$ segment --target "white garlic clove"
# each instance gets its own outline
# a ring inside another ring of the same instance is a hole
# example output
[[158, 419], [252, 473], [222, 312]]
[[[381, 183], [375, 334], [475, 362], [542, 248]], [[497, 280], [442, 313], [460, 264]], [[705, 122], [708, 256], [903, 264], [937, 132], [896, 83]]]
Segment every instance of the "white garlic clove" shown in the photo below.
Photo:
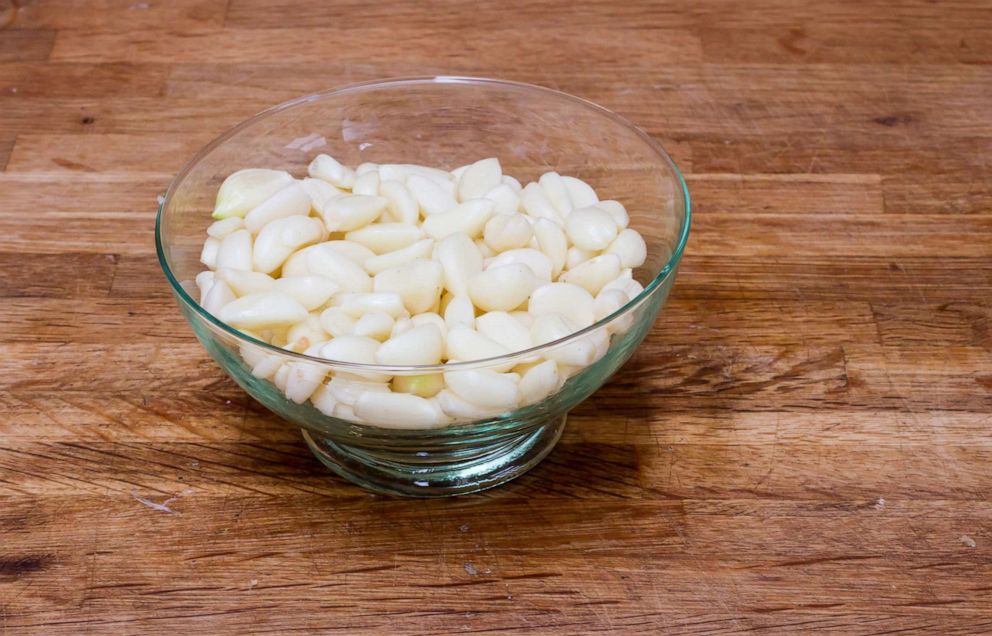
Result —
[[518, 191], [511, 186], [505, 183], [501, 183], [486, 193], [483, 197], [494, 201], [494, 214], [512, 214], [517, 213], [520, 208], [520, 197]]
[[244, 227], [244, 219], [240, 217], [233, 216], [220, 220], [216, 221], [206, 228], [208, 236], [219, 240], [224, 238], [229, 234]]
[[620, 202], [613, 200], [603, 200], [595, 204], [596, 207], [608, 213], [615, 222], [619, 229], [626, 229], [629, 224], [629, 216], [624, 206]]
[[435, 261], [421, 259], [417, 259], [401, 266], [388, 269], [376, 275], [373, 282], [373, 289], [377, 292], [394, 292], [400, 295], [406, 308], [412, 314], [422, 313], [430, 310], [439, 300], [442, 288], [443, 269], [441, 265]]
[[218, 316], [222, 321], [238, 328], [258, 329], [267, 327], [282, 326], [288, 326], [306, 319], [308, 315], [306, 308], [297, 300], [286, 294], [274, 291], [246, 295], [225, 305], [221, 310]]
[[499, 373], [488, 369], [476, 369], [461, 371], [448, 371], [444, 373], [444, 378], [448, 388], [459, 397], [466, 401], [484, 408], [499, 411], [512, 409], [518, 404], [520, 397], [518, 383], [519, 375]]
[[370, 292], [372, 287], [372, 280], [361, 266], [357, 264], [350, 258], [342, 253], [340, 249], [327, 243], [322, 243], [307, 250], [306, 263], [308, 271], [312, 274], [324, 276], [331, 279], [339, 285], [342, 291], [351, 292]]
[[483, 257], [475, 243], [465, 233], [457, 232], [446, 237], [438, 243], [435, 258], [442, 265], [444, 276], [444, 286], [455, 295], [467, 295], [468, 280], [483, 269]]
[[559, 278], [560, 282], [573, 283], [582, 287], [592, 294], [598, 294], [602, 287], [619, 276], [621, 269], [621, 259], [617, 254], [607, 253], [590, 259], [567, 271]]
[[596, 251], [605, 249], [616, 237], [619, 230], [618, 225], [612, 216], [597, 206], [574, 209], [565, 220], [565, 228], [566, 234], [573, 245], [582, 249]]
[[275, 285], [276, 280], [264, 273], [247, 270], [226, 268], [217, 270], [216, 275], [218, 279], [227, 282], [230, 287], [237, 296], [259, 293], [271, 290]]
[[417, 203], [420, 211], [427, 217], [434, 215], [446, 213], [455, 208], [457, 204], [455, 197], [441, 186], [425, 176], [415, 174], [407, 178], [406, 186]]
[[552, 360], [546, 360], [531, 367], [521, 378], [519, 385], [522, 404], [534, 404], [546, 398], [560, 387], [562, 383], [562, 379], [558, 371], [558, 364]]
[[375, 256], [365, 261], [364, 266], [369, 274], [374, 275], [391, 268], [400, 266], [418, 259], [429, 259], [435, 243], [434, 239], [426, 238], [401, 249]]
[[364, 227], [378, 218], [386, 208], [389, 200], [380, 196], [356, 195], [352, 194], [340, 197], [327, 201], [320, 212], [323, 220], [329, 232], [347, 232]]
[[207, 270], [196, 275], [194, 281], [199, 291], [199, 302], [202, 305], [206, 295], [215, 281], [215, 272]]
[[240, 229], [226, 236], [220, 243], [215, 262], [216, 269], [228, 268], [247, 270], [252, 270], [253, 252], [253, 246], [251, 233], [244, 229]]
[[306, 177], [299, 183], [303, 189], [307, 194], [310, 200], [310, 207], [319, 212], [328, 200], [349, 194], [347, 192], [339, 189], [324, 180]]
[[435, 324], [427, 324], [415, 327], [384, 342], [376, 352], [375, 357], [377, 363], [383, 365], [427, 365], [440, 363], [442, 357], [444, 344], [441, 330]]
[[300, 248], [320, 240], [323, 234], [323, 228], [319, 220], [311, 217], [297, 215], [274, 220], [265, 225], [256, 237], [252, 252], [252, 265], [255, 270], [266, 274], [277, 270], [291, 254]]
[[[446, 341], [446, 351], [447, 359], [461, 361], [478, 360], [502, 356], [511, 353], [509, 349], [489, 338], [466, 326], [459, 324], [449, 330]], [[505, 368], [513, 367], [512, 363]]]
[[596, 256], [597, 252], [580, 248], [576, 246], [572, 246], [566, 251], [565, 267], [566, 271], [574, 268]]
[[[535, 289], [531, 295], [528, 306], [528, 311], [537, 318], [542, 315], [555, 313], [567, 316], [579, 329], [592, 324], [594, 317], [594, 298], [588, 291], [581, 287], [571, 283], [558, 282], [543, 285]], [[539, 344], [535, 338], [535, 344]]]
[[540, 178], [538, 182], [558, 214], [561, 218], [565, 218], [573, 209], [573, 205], [568, 193], [565, 182], [560, 174], [554, 171], [543, 174]]
[[312, 311], [325, 304], [340, 289], [337, 283], [330, 279], [319, 275], [283, 277], [274, 281], [275, 289], [291, 296], [298, 300], [308, 311]]
[[423, 222], [423, 229], [426, 234], [440, 241], [451, 234], [462, 232], [473, 239], [481, 237], [486, 223], [493, 213], [495, 203], [488, 199], [470, 199], [459, 204], [450, 211], [429, 216]]
[[426, 429], [442, 427], [447, 424], [448, 419], [436, 401], [405, 393], [387, 393], [381, 394], [365, 393], [360, 395], [354, 406], [355, 414], [369, 424], [383, 428], [400, 429]]
[[550, 282], [552, 278], [553, 264], [548, 256], [539, 250], [528, 248], [519, 248], [506, 251], [494, 257], [485, 264], [487, 270], [512, 264], [523, 264], [529, 268], [540, 283]]
[[299, 182], [294, 181], [275, 193], [270, 197], [248, 212], [244, 219], [244, 227], [253, 234], [258, 234], [265, 225], [277, 219], [293, 216], [307, 216], [311, 208], [311, 198]]
[[214, 238], [208, 238], [205, 241], [201, 251], [200, 260], [201, 263], [210, 269], [215, 269], [216, 265], [217, 257], [221, 243], [221, 240]]
[[569, 176], [563, 176], [562, 178], [567, 192], [572, 204], [573, 208], [581, 208], [596, 205], [599, 201], [598, 196], [593, 188], [588, 184], [580, 179]]
[[561, 224], [561, 219], [554, 206], [543, 189], [538, 183], [532, 182], [523, 188], [520, 195], [521, 199], [521, 205], [527, 215], [536, 220], [543, 218], [547, 218], [557, 223]]
[[426, 398], [430, 398], [436, 396], [445, 386], [443, 375], [439, 373], [434, 373], [430, 374], [410, 375], [400, 375], [394, 376], [391, 382], [391, 387], [394, 392], [411, 394]]
[[620, 258], [622, 267], [627, 268], [633, 268], [640, 267], [646, 261], [647, 249], [646, 244], [640, 233], [633, 229], [628, 228], [621, 231], [616, 238], [608, 247], [605, 252], [615, 254]]
[[445, 388], [436, 394], [436, 399], [438, 404], [445, 414], [457, 421], [461, 421], [476, 420], [494, 416], [499, 414], [498, 410], [483, 407], [467, 401], [462, 398], [449, 389]]
[[515, 213], [507, 214], [494, 214], [485, 225], [483, 235], [485, 243], [497, 253], [526, 246], [534, 234], [531, 223], [524, 215]]
[[502, 171], [499, 161], [495, 158], [486, 158], [473, 163], [459, 176], [457, 189], [458, 199], [462, 202], [482, 197], [489, 191], [501, 183]]
[[423, 230], [417, 226], [412, 224], [388, 222], [372, 224], [360, 229], [348, 232], [345, 236], [346, 240], [360, 244], [368, 248], [376, 254], [382, 254], [398, 250], [409, 246], [424, 237]]
[[522, 322], [509, 313], [501, 311], [491, 311], [477, 317], [475, 321], [477, 330], [483, 335], [495, 341], [514, 352], [528, 349], [533, 346], [530, 334], [529, 326], [525, 326]]
[[522, 263], [513, 263], [487, 269], [470, 278], [468, 289], [470, 297], [475, 305], [485, 311], [511, 311], [525, 302], [533, 290], [539, 285], [539, 281], [530, 268]]
[[332, 300], [332, 305], [339, 307], [347, 314], [356, 318], [372, 312], [384, 312], [396, 319], [409, 316], [401, 296], [396, 292], [367, 292], [365, 293], [348, 293], [336, 295]]
[[364, 315], [355, 322], [352, 332], [354, 335], [370, 337], [381, 342], [389, 338], [395, 323], [394, 318], [387, 313], [383, 312], [371, 312]]
[[357, 322], [355, 318], [339, 307], [332, 306], [324, 310], [321, 313], [319, 318], [322, 329], [334, 337], [351, 334]]
[[552, 276], [557, 277], [565, 267], [568, 248], [567, 238], [561, 226], [549, 219], [539, 219], [533, 224], [534, 235], [540, 249], [550, 261], [552, 265]]
[[212, 315], [218, 316], [224, 307], [236, 300], [236, 296], [227, 283], [220, 280], [215, 280], [211, 287], [205, 295], [202, 304], [203, 308]]
[[354, 171], [343, 165], [335, 159], [327, 154], [318, 154], [311, 162], [308, 167], [308, 172], [309, 176], [326, 181], [339, 188], [350, 189], [354, 185], [355, 177]]
[[353, 195], [377, 196], [380, 194], [381, 180], [380, 175], [377, 169], [373, 169], [360, 175], [356, 176], [351, 192]]
[[242, 217], [263, 201], [293, 181], [293, 177], [288, 172], [275, 170], [261, 169], [244, 169], [236, 172], [227, 177], [220, 187], [218, 191], [212, 216], [216, 219], [223, 219], [233, 216]]
[[415, 224], [419, 219], [419, 205], [404, 183], [396, 180], [384, 180], [379, 187], [379, 193], [387, 199], [387, 208], [388, 216], [394, 221], [406, 224]]

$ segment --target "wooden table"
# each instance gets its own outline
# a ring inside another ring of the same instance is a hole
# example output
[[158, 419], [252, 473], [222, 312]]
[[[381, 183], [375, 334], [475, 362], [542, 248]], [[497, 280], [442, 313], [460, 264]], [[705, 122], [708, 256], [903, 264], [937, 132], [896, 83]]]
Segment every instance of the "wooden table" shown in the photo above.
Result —
[[[992, 8], [988, 2], [607, 2], [487, 2], [387, 3], [268, 0], [0, 0], [0, 349], [0, 632], [7, 634], [449, 633], [506, 631], [687, 633], [991, 633], [992, 625]], [[155, 203], [176, 169], [209, 139], [263, 107], [306, 93], [359, 80], [411, 74], [476, 74], [533, 82], [589, 98], [625, 115], [663, 141], [687, 172], [697, 211], [682, 274], [667, 310], [634, 361], [573, 415], [563, 442], [539, 468], [503, 489], [450, 500], [405, 500], [372, 495], [330, 476], [308, 452], [297, 431], [255, 405], [210, 361], [177, 312], [152, 252]]]

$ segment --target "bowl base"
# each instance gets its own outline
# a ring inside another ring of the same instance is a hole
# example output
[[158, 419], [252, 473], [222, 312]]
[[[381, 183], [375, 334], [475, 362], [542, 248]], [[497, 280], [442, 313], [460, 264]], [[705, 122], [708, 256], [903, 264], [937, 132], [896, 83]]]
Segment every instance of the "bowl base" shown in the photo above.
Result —
[[522, 433], [504, 438], [483, 447], [473, 446], [471, 456], [467, 459], [462, 449], [429, 452], [412, 450], [402, 452], [374, 450], [345, 444], [315, 435], [303, 428], [302, 435], [316, 457], [334, 473], [364, 488], [386, 494], [420, 497], [442, 497], [473, 493], [500, 485], [518, 477], [538, 464], [553, 448], [562, 434], [567, 415], [560, 415]]

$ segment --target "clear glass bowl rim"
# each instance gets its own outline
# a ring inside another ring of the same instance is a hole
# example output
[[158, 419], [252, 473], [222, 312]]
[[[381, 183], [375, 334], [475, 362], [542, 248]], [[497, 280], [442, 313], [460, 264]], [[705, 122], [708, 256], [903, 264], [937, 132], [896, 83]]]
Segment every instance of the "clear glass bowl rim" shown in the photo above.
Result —
[[[156, 251], [160, 266], [177, 296], [201, 318], [243, 344], [247, 343], [275, 353], [305, 362], [329, 366], [345, 371], [390, 374], [421, 374], [497, 366], [505, 362], [539, 355], [543, 352], [563, 345], [623, 317], [641, 304], [673, 274], [682, 256], [689, 234], [691, 222], [691, 203], [688, 188], [680, 169], [664, 148], [648, 134], [627, 119], [591, 101], [560, 91], [522, 82], [467, 76], [422, 76], [384, 79], [355, 83], [302, 96], [266, 109], [232, 127], [211, 141], [182, 166], [170, 183], [156, 216], [155, 229]], [[249, 336], [214, 317], [189, 295], [173, 273], [166, 258], [162, 235], [162, 218], [178, 187], [189, 172], [208, 154], [241, 131], [266, 117], [299, 105], [338, 95], [381, 89], [430, 84], [456, 84], [468, 86], [492, 86], [532, 93], [574, 103], [608, 118], [634, 132], [670, 167], [679, 185], [684, 209], [684, 219], [677, 244], [666, 264], [638, 295], [616, 311], [591, 325], [562, 338], [527, 349], [485, 359], [428, 365], [374, 365], [333, 360], [297, 353]]]

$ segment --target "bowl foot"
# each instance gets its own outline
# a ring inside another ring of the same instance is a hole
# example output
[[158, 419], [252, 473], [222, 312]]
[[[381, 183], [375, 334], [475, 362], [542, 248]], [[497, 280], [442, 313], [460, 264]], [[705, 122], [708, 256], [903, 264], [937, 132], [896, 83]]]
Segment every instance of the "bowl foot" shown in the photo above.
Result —
[[485, 445], [473, 445], [470, 449], [458, 448], [424, 451], [413, 448], [398, 450], [382, 450], [341, 443], [302, 430], [304, 439], [317, 458], [334, 473], [364, 488], [386, 494], [420, 497], [445, 497], [476, 492], [497, 486], [518, 477], [539, 463], [552, 449], [560, 437], [567, 417], [562, 415], [550, 419], [524, 432], [502, 437]]

